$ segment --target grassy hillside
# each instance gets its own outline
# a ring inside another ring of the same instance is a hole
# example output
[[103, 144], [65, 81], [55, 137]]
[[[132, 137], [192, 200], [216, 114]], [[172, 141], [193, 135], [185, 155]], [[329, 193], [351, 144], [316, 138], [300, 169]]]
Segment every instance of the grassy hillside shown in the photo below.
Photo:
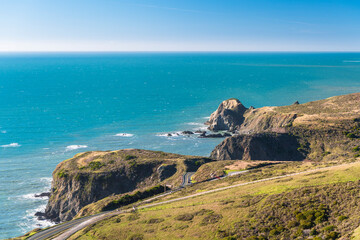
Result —
[[[81, 209], [87, 205], [98, 202], [96, 205], [91, 205], [81, 211], [79, 216], [100, 211], [110, 204], [116, 203], [127, 203], [135, 201], [144, 197], [152, 195], [160, 191], [159, 185], [170, 185], [177, 186], [181, 184], [182, 180], [182, 175], [186, 172], [196, 171], [199, 166], [212, 160], [207, 158], [167, 153], [156, 151], [151, 151], [135, 149], [125, 149], [116, 151], [96, 151], [81, 153], [70, 159], [63, 161], [58, 165], [53, 173], [53, 178], [51, 194], [45, 213], [47, 217], [55, 221], [66, 221], [71, 219], [78, 214]], [[123, 201], [124, 194], [136, 194], [136, 198]]]
[[[360, 224], [359, 206], [360, 194], [360, 163], [357, 162], [342, 166], [335, 166], [329, 169], [293, 176], [286, 178], [256, 183], [200, 196], [147, 209], [140, 210], [136, 213], [124, 214], [105, 220], [83, 230], [72, 237], [72, 239], [339, 239], [349, 239], [353, 232]], [[195, 185], [188, 190], [175, 194], [179, 196], [227, 185], [238, 182], [246, 181], [245, 176], [238, 176], [230, 179], [203, 184]], [[289, 168], [284, 166], [283, 171], [310, 168], [313, 164], [290, 164]], [[267, 167], [272, 168], [277, 172], [281, 170], [281, 164]], [[166, 199], [177, 197], [172, 195]]]

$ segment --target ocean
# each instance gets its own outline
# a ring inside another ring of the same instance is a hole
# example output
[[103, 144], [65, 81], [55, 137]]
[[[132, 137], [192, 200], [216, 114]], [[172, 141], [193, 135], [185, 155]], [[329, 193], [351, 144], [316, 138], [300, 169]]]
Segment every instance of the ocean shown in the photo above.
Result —
[[247, 107], [258, 107], [276, 105], [289, 105], [296, 101], [302, 103], [338, 95], [360, 91], [360, 53], [14, 53], [8, 54], [2, 53], [0, 59], [0, 239], [18, 236], [34, 228], [49, 226], [51, 222], [39, 221], [34, 217], [34, 213], [45, 209], [47, 198], [35, 198], [34, 194], [49, 191], [52, 172], [58, 163], [80, 152], [94, 150], [113, 150], [125, 148], [138, 148], [192, 155], [208, 156], [213, 148], [220, 143], [222, 139], [201, 139], [196, 136], [180, 136], [167, 137], [166, 134], [206, 128], [203, 124], [223, 100], [236, 97]]

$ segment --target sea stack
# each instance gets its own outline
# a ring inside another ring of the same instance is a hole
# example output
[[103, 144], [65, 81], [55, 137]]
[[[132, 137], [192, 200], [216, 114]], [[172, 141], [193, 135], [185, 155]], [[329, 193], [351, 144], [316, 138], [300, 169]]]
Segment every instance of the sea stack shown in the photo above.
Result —
[[244, 114], [247, 109], [238, 99], [232, 98], [227, 100], [226, 100], [221, 103], [216, 111], [211, 114], [210, 118], [205, 124], [209, 125], [209, 130], [215, 131], [224, 130], [231, 131], [235, 131], [237, 127], [241, 125], [243, 123], [244, 119]]

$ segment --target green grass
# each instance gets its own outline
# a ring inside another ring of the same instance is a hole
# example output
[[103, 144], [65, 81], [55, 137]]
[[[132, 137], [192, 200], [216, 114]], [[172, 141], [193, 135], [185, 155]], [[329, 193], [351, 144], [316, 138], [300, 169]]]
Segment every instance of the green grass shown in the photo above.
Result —
[[[72, 239], [86, 239], [101, 238], [110, 239], [117, 238], [126, 239], [134, 234], [142, 234], [145, 239], [220, 239], [238, 236], [238, 239], [245, 239], [258, 236], [253, 236], [253, 228], [264, 227], [256, 231], [262, 232], [270, 239], [280, 239], [280, 236], [290, 236], [283, 239], [290, 239], [297, 234], [302, 235], [305, 228], [311, 230], [313, 234], [318, 233], [317, 237], [322, 236], [329, 239], [337, 235], [347, 236], [354, 231], [359, 220], [356, 203], [360, 200], [357, 194], [360, 190], [356, 187], [360, 178], [360, 163], [355, 163], [349, 166], [338, 166], [329, 170], [293, 176], [287, 181], [281, 179], [247, 185], [167, 204], [145, 209], [139, 211], [137, 220], [128, 221], [124, 217], [119, 224], [112, 218], [101, 222], [75, 235]], [[150, 224], [146, 223], [152, 219], [163, 219], [163, 221]], [[226, 184], [225, 180], [211, 183], [218, 186]], [[212, 214], [198, 215], [193, 214], [202, 210]], [[189, 192], [177, 193], [182, 196]], [[269, 219], [271, 211], [275, 215]], [[201, 186], [194, 187], [201, 191]], [[337, 227], [334, 229], [330, 229], [332, 225]], [[241, 234], [249, 234], [243, 238]], [[124, 214], [125, 217], [132, 214]], [[258, 221], [264, 222], [259, 225]]]

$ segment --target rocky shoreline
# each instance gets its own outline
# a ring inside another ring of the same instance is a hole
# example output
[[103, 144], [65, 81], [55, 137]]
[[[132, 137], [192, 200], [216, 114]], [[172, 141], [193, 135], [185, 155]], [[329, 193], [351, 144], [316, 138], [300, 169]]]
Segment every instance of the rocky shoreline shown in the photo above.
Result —
[[318, 161], [326, 161], [339, 160], [354, 156], [354, 149], [358, 149], [360, 145], [360, 93], [356, 93], [303, 104], [295, 103], [288, 106], [278, 107], [246, 108], [238, 99], [231, 99], [223, 101], [205, 124], [208, 125], [208, 131], [199, 130], [193, 131], [186, 130], [176, 134], [168, 133], [166, 137], [181, 136], [195, 136], [199, 138], [225, 138], [211, 153], [210, 158], [189, 156], [160, 152], [134, 149], [102, 152], [91, 152], [81, 153], [59, 164], [53, 173], [53, 179], [51, 193], [42, 193], [35, 197], [50, 197], [45, 213], [35, 213], [39, 219], [49, 219], [56, 222], [71, 220], [85, 206], [98, 201], [105, 201], [108, 197], [118, 194], [123, 194], [161, 184], [180, 185], [179, 181], [184, 172], [195, 172], [201, 165], [210, 161], [233, 160], [244, 160], [299, 161], [305, 160]]

